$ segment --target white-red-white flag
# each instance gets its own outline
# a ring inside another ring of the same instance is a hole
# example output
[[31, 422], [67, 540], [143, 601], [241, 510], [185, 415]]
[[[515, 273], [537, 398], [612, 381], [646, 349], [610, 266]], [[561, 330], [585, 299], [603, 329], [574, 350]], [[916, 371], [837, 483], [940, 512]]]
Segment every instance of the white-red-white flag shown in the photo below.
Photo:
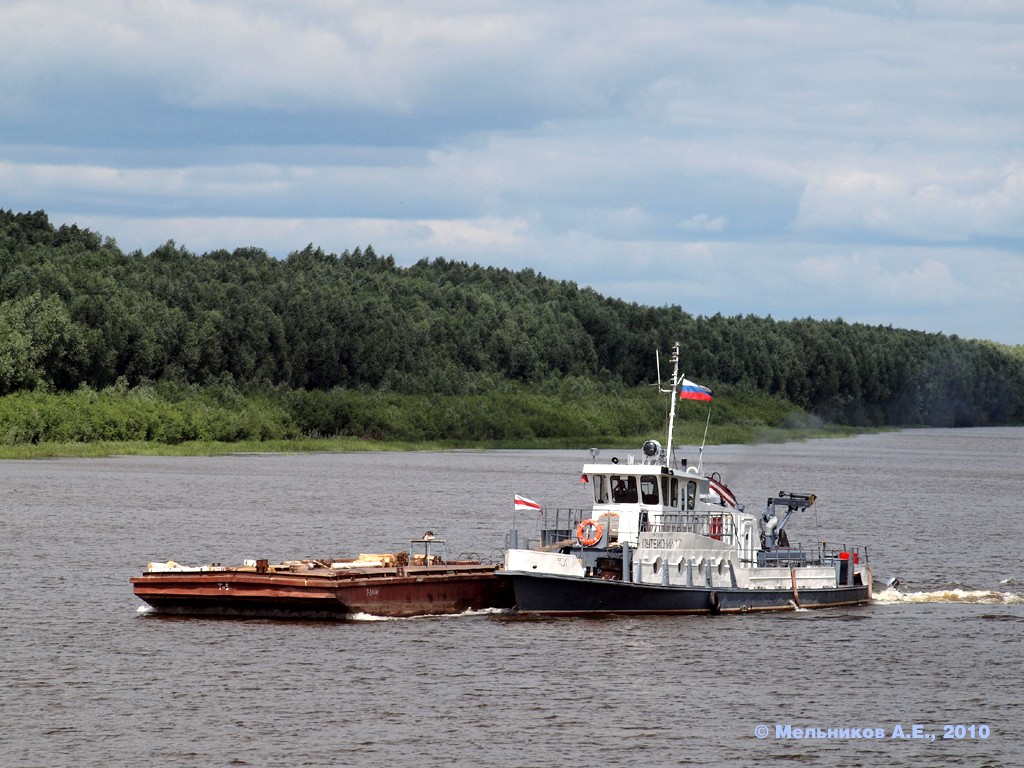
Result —
[[541, 505], [534, 501], [521, 496], [515, 493], [514, 498], [514, 507], [515, 511], [533, 511], [538, 512], [542, 511]]

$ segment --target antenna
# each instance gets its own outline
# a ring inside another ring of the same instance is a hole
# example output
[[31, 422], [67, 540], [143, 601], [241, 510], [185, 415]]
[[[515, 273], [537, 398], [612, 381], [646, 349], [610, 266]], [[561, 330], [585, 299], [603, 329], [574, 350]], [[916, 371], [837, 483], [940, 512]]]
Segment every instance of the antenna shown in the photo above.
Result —
[[709, 428], [711, 408], [709, 403], [707, 419], [702, 443], [699, 450], [698, 461], [698, 475], [703, 467], [702, 466], [703, 453]]

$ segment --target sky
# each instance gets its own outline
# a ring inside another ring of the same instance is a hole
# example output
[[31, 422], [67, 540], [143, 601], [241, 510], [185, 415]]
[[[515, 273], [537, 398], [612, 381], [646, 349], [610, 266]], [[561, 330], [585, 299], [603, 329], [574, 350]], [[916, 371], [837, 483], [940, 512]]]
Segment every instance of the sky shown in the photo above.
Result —
[[393, 2], [226, 0], [4, 0], [0, 13], [0, 209], [47, 212], [55, 225], [74, 223], [113, 238], [124, 251], [150, 251], [170, 240], [194, 253], [254, 246], [280, 258], [311, 243], [334, 254], [369, 245], [402, 266], [437, 258], [536, 272], [647, 306], [679, 305], [690, 314], [835, 319], [1024, 345], [1024, 4], [1016, 0], [889, 0], [663, 2], [448, 0]]

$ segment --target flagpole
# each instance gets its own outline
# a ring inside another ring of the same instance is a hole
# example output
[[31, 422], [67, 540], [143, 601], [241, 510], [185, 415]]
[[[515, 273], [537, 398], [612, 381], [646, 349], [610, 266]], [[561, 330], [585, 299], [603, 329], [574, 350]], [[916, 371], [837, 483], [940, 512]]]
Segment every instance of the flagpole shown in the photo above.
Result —
[[700, 446], [698, 462], [698, 474], [702, 468], [703, 451], [704, 449], [709, 428], [711, 405], [709, 404], [708, 412], [704, 435], [701, 446]]

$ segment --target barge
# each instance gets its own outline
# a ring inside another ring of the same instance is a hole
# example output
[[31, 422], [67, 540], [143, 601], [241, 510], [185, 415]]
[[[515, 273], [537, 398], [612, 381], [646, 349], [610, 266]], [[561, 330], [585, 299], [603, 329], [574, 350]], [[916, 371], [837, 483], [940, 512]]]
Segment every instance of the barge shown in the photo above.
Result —
[[150, 563], [145, 573], [131, 578], [134, 594], [158, 613], [193, 616], [227, 616], [273, 618], [343, 619], [361, 614], [384, 617], [459, 614], [469, 611], [504, 610], [513, 608], [512, 586], [497, 577], [498, 566], [479, 561], [447, 560], [444, 541], [426, 536], [410, 541], [409, 552], [381, 555], [363, 555], [353, 560], [300, 560], [271, 564], [265, 559], [245, 560], [241, 566], [183, 566], [173, 561]]

